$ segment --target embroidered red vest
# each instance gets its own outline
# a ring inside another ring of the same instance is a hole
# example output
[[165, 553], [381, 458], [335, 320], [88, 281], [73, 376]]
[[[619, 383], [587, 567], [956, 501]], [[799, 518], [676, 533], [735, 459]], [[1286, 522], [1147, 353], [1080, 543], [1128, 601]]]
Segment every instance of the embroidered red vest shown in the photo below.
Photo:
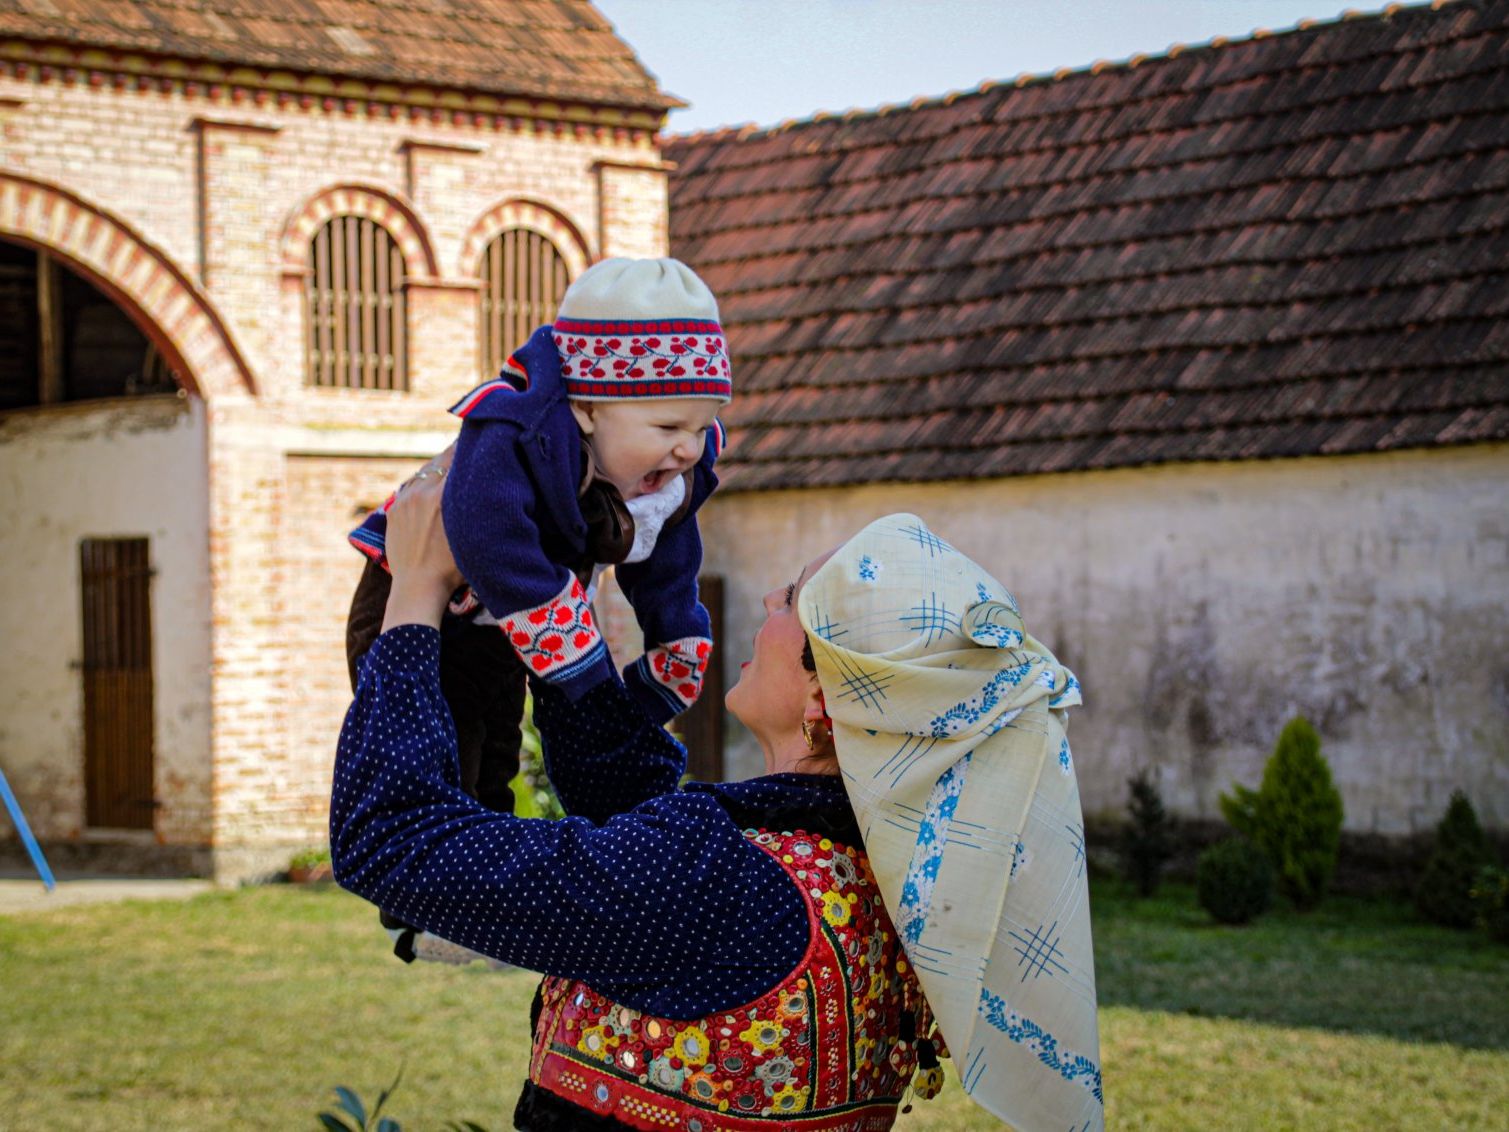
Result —
[[[924, 1009], [920, 989], [904, 958], [865, 855], [814, 835], [747, 830], [744, 834], [781, 864], [801, 890], [808, 912], [811, 943], [797, 967], [773, 989], [746, 1005], [689, 1022], [653, 1017], [610, 1001], [580, 982], [553, 977], [544, 981], [529, 1078], [538, 1087], [591, 1112], [643, 1130], [680, 1129], [686, 1132], [737, 1132], [783, 1128], [837, 1132], [871, 1132], [892, 1127], [900, 1098], [915, 1069], [915, 1045], [899, 1044], [902, 1012]], [[918, 1032], [926, 1033], [931, 1023], [918, 1018]]]

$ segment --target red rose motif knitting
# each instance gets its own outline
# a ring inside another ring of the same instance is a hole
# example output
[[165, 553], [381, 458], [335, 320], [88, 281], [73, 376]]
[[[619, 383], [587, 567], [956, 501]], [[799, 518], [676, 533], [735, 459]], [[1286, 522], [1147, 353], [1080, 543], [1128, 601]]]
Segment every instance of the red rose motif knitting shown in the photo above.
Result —
[[563, 321], [556, 323], [554, 337], [561, 360], [563, 377], [574, 394], [589, 396], [631, 396], [728, 395], [731, 388], [731, 371], [726, 342], [718, 323], [688, 320], [662, 323], [633, 323], [611, 324]]
[[704, 676], [712, 650], [712, 641], [706, 638], [689, 637], [653, 648], [646, 653], [649, 668], [655, 679], [670, 691], [688, 707], [694, 703], [700, 693]]
[[547, 679], [566, 677], [579, 669], [603, 647], [601, 636], [595, 624], [586, 592], [579, 580], [573, 576], [561, 593], [543, 605], [511, 614], [501, 622], [501, 627], [518, 654], [529, 669]]

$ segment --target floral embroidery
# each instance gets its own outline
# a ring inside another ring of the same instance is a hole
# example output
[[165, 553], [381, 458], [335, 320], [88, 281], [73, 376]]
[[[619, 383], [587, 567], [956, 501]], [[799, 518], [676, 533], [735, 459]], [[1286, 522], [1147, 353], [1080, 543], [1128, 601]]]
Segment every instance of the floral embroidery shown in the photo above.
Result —
[[916, 844], [903, 885], [901, 899], [896, 922], [903, 939], [912, 944], [920, 942], [931, 905], [933, 890], [948, 839], [949, 827], [961, 796], [972, 752], [966, 754], [940, 776], [929, 795], [919, 827]]
[[861, 559], [858, 565], [858, 576], [861, 581], [870, 582], [877, 582], [882, 564], [865, 554]]
[[1081, 689], [1080, 683], [1073, 673], [1065, 671], [1066, 682], [1063, 688], [1049, 700], [1049, 708], [1054, 709], [1076, 705], [1082, 702], [1080, 693]]
[[586, 593], [579, 580], [573, 576], [560, 594], [541, 606], [511, 614], [500, 625], [520, 657], [531, 670], [547, 679], [565, 679], [596, 661], [604, 648], [601, 637], [595, 624]]
[[651, 1061], [648, 1069], [650, 1080], [659, 1088], [672, 1093], [679, 1092], [688, 1075], [686, 1069], [674, 1066], [669, 1058], [662, 1056]]
[[784, 1029], [777, 1023], [756, 1018], [751, 1021], [748, 1027], [739, 1033], [739, 1037], [751, 1046], [757, 1054], [766, 1054], [778, 1048], [785, 1033]]
[[849, 902], [840, 894], [830, 891], [822, 894], [823, 913], [825, 920], [834, 927], [842, 927], [848, 923], [851, 915]]
[[1022, 632], [1008, 625], [990, 623], [974, 627], [969, 636], [977, 643], [999, 648], [1019, 648], [1025, 640]]
[[698, 1026], [689, 1026], [678, 1034], [672, 1044], [672, 1048], [676, 1057], [686, 1064], [695, 1067], [701, 1066], [707, 1062], [710, 1046], [706, 1033]]
[[985, 684], [977, 695], [956, 705], [932, 720], [932, 737], [945, 738], [958, 734], [977, 722], [1001, 703], [1005, 688], [1019, 686], [1038, 662], [1029, 661], [1000, 671]]
[[[795, 1117], [834, 1120], [846, 1113], [847, 1128], [886, 1127], [915, 1067], [915, 1051], [898, 1046], [904, 1004], [921, 1000], [915, 977], [906, 966], [897, 934], [876, 898], [874, 876], [863, 853], [806, 834], [745, 830], [745, 837], [769, 853], [802, 888], [810, 911], [820, 925], [812, 958], [775, 988], [746, 1006], [689, 1022], [651, 1016], [610, 1001], [579, 982], [552, 977], [544, 982], [530, 1078], [539, 1086], [607, 1114], [637, 1116], [647, 1106], [677, 1114], [673, 1127], [713, 1129], [721, 1112], [756, 1120], [771, 1128], [799, 1127]], [[918, 1033], [932, 1026], [924, 1007]]]
[[755, 1068], [755, 1077], [764, 1084], [767, 1095], [772, 1095], [781, 1087], [794, 1079], [796, 1065], [789, 1056], [780, 1055], [770, 1059]]
[[1004, 998], [982, 987], [979, 1013], [989, 1025], [1003, 1033], [1012, 1041], [1026, 1045], [1049, 1068], [1058, 1072], [1063, 1079], [1081, 1084], [1099, 1101], [1103, 1102], [1102, 1075], [1099, 1066], [1090, 1058], [1059, 1047], [1058, 1040], [1035, 1023], [1012, 1010]]
[[1069, 746], [1067, 740], [1062, 740], [1058, 754], [1058, 762], [1061, 774], [1068, 777], [1072, 772], [1072, 760]]
[[611, 1061], [613, 1048], [619, 1044], [619, 1037], [611, 1034], [606, 1026], [598, 1025], [583, 1030], [577, 1044], [578, 1049], [592, 1057], [604, 1061]]
[[829, 863], [835, 882], [841, 887], [850, 887], [857, 883], [859, 879], [857, 869], [853, 858], [843, 852], [834, 852]]
[[799, 1111], [806, 1107], [806, 1099], [810, 1092], [810, 1088], [806, 1086], [798, 1086], [793, 1083], [785, 1086], [775, 1093], [772, 1099], [772, 1109], [777, 1112], [784, 1113]]
[[784, 993], [780, 1000], [778, 1008], [778, 1015], [784, 1021], [791, 1021], [801, 1019], [806, 1015], [806, 1000], [803, 994], [796, 992]]

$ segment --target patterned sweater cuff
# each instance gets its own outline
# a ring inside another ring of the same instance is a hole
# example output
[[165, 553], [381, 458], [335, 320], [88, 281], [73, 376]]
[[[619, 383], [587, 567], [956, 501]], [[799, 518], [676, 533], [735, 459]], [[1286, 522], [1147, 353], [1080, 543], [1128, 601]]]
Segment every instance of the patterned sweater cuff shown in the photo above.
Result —
[[713, 643], [706, 638], [690, 637], [652, 648], [627, 668], [623, 674], [626, 685], [658, 724], [663, 725], [675, 716], [689, 709], [701, 693], [703, 679]]

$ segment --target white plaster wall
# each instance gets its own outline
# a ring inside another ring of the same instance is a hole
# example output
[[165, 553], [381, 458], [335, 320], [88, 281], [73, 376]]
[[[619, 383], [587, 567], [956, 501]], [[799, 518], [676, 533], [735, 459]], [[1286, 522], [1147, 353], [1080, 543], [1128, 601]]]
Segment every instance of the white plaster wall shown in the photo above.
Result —
[[[1144, 764], [1158, 767], [1170, 807], [1189, 815], [1218, 817], [1217, 798], [1234, 780], [1254, 784], [1283, 722], [1299, 711], [1315, 722], [1344, 797], [1347, 828], [1401, 834], [1433, 826], [1454, 787], [1466, 789], [1487, 825], [1509, 825], [1509, 445], [1381, 455], [1149, 468], [975, 482], [719, 495], [702, 511], [707, 570], [728, 576], [727, 649], [734, 674], [759, 623], [759, 595], [795, 578], [802, 564], [879, 515], [907, 509], [995, 573], [1019, 597], [1029, 627], [1082, 677], [1087, 702], [1070, 724], [1085, 806], [1090, 814], [1124, 807], [1127, 777]], [[728, 760], [732, 777], [759, 773], [758, 754], [736, 723]]]
[[[0, 416], [0, 641], [0, 762], [36, 834], [43, 839], [75, 839], [86, 835], [83, 766], [82, 677], [73, 665], [82, 658], [79, 540], [86, 537], [146, 537], [150, 539], [155, 735], [156, 840], [169, 845], [209, 843], [210, 701], [208, 506], [204, 407], [194, 398], [169, 397], [60, 406]], [[0, 829], [0, 837], [13, 836], [8, 820]]]

